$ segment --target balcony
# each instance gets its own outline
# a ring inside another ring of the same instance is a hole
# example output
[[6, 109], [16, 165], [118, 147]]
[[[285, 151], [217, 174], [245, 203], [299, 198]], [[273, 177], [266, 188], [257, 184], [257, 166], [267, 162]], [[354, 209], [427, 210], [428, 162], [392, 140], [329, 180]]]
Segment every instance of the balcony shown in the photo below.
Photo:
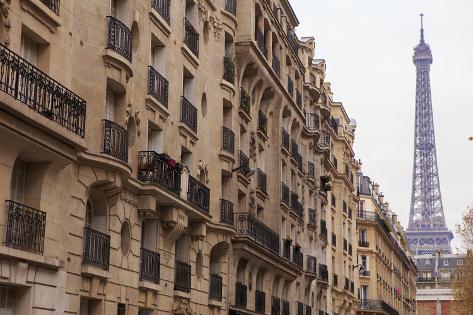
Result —
[[428, 283], [431, 282], [435, 282], [435, 278], [434, 277], [430, 277], [422, 276], [421, 277], [417, 277], [416, 282], [424, 282]]
[[122, 161], [126, 163], [128, 162], [128, 133], [126, 129], [119, 125], [111, 121], [103, 119], [103, 133], [104, 131], [103, 140], [103, 149], [102, 153], [109, 155]]
[[218, 301], [222, 301], [222, 277], [217, 274], [210, 274], [210, 279], [209, 298]]
[[281, 303], [280, 299], [274, 296], [272, 296], [271, 311], [271, 315], [280, 315]]
[[245, 175], [249, 170], [249, 160], [248, 156], [241, 151], [239, 151], [239, 168], [240, 166], [239, 172]]
[[338, 287], [338, 276], [337, 274], [333, 274], [333, 285], [334, 287]]
[[358, 211], [357, 216], [358, 219], [370, 221], [377, 221], [379, 216], [378, 215], [376, 212]]
[[350, 288], [350, 283], [349, 279], [345, 277], [344, 291], [345, 290], [347, 290], [347, 292]]
[[188, 182], [187, 201], [194, 205], [201, 211], [207, 214], [209, 213], [210, 193], [210, 189], [206, 186], [190, 175], [189, 174]]
[[149, 75], [148, 90], [148, 94], [152, 96], [162, 104], [163, 106], [168, 107], [168, 94], [169, 84], [167, 80], [156, 70], [151, 66], [149, 66]]
[[364, 247], [368, 248], [369, 246], [369, 242], [366, 240], [359, 240], [359, 247]]
[[261, 313], [265, 313], [265, 292], [257, 290], [255, 290], [255, 312]]
[[299, 45], [296, 33], [295, 33], [294, 29], [288, 29], [287, 33], [286, 35], [292, 49], [297, 56]]
[[82, 137], [84, 137], [85, 133], [86, 102], [68, 89], [4, 46], [0, 44], [0, 90], [26, 105], [31, 109], [39, 113], [48, 119], [55, 122]]
[[335, 233], [332, 233], [332, 238], [331, 240], [332, 246], [336, 247], [337, 242], [336, 235]]
[[175, 273], [174, 290], [190, 293], [191, 291], [191, 266], [187, 263], [176, 260], [175, 263]]
[[299, 219], [303, 219], [303, 214], [304, 210], [302, 205], [300, 201], [298, 200], [299, 198], [298, 194], [294, 192], [291, 192], [291, 209], [296, 215]]
[[307, 265], [306, 270], [308, 273], [315, 274], [317, 273], [316, 269], [317, 265], [317, 261], [316, 257], [312, 256], [307, 256]]
[[261, 169], [257, 169], [257, 188], [262, 192], [265, 194], [267, 194], [267, 176]]
[[288, 132], [283, 128], [281, 128], [281, 143], [283, 148], [290, 152], [290, 140]]
[[191, 52], [197, 57], [199, 57], [199, 35], [195, 28], [192, 25], [187, 18], [184, 18], [184, 22], [185, 32], [184, 42]]
[[181, 168], [176, 164], [174, 160], [169, 158], [166, 154], [159, 154], [153, 151], [142, 151], [138, 153], [138, 179], [146, 183], [156, 184], [178, 195], [180, 194], [181, 188]]
[[160, 254], [144, 248], [141, 248], [140, 275], [140, 281], [147, 281], [158, 284], [160, 280]]
[[305, 306], [306, 312], [305, 310], [305, 315], [312, 315], [312, 307], [308, 305]]
[[292, 157], [295, 161], [297, 165], [299, 170], [302, 171], [302, 156], [299, 152], [298, 149], [298, 145], [295, 140], [291, 140], [291, 155]]
[[374, 311], [382, 311], [390, 315], [399, 315], [399, 312], [397, 311], [388, 304], [386, 302], [379, 300], [375, 300], [362, 299], [359, 303], [359, 310]]
[[287, 80], [287, 90], [291, 97], [291, 99], [294, 95], [294, 86], [292, 78], [288, 75]]
[[170, 6], [171, 0], [152, 0], [151, 2], [152, 8], [156, 10], [163, 19], [169, 24], [170, 22]]
[[304, 315], [304, 307], [303, 303], [299, 302], [296, 302], [297, 315]]
[[234, 224], [233, 204], [233, 203], [229, 201], [224, 199], [220, 199], [220, 208], [221, 212], [220, 223], [228, 224], [233, 226]]
[[289, 196], [290, 194], [288, 186], [284, 183], [281, 182], [281, 201], [285, 203], [286, 205], [290, 205], [289, 200]]
[[285, 300], [281, 300], [282, 302], [282, 315], [289, 315], [290, 313], [290, 311], [289, 302]]
[[197, 133], [197, 110], [189, 100], [187, 100], [183, 95], [181, 98], [181, 122], [185, 124], [188, 127], [195, 133]]
[[236, 284], [235, 303], [236, 306], [242, 308], [246, 308], [247, 306], [247, 286], [241, 283], [237, 282]]
[[251, 98], [243, 88], [241, 88], [240, 91], [240, 108], [249, 118], [251, 115]]
[[309, 208], [308, 211], [308, 225], [315, 228], [316, 224], [316, 211], [313, 209]]
[[309, 161], [308, 164], [308, 178], [315, 180], [315, 164], [313, 162]]
[[311, 131], [316, 131], [320, 130], [320, 118], [318, 114], [314, 113], [307, 113], [306, 116], [306, 127]]
[[234, 153], [234, 142], [235, 137], [234, 132], [230, 129], [224, 126], [222, 128], [222, 149], [233, 155]]
[[288, 260], [289, 262], [291, 259], [291, 254], [292, 240], [287, 239], [283, 239], [282, 257]]
[[296, 104], [298, 108], [302, 110], [302, 97], [301, 93], [297, 90], [296, 91]]
[[301, 269], [303, 269], [303, 259], [304, 255], [303, 254], [300, 250], [300, 247], [294, 247], [293, 252], [293, 263], [296, 265]]
[[359, 269], [359, 274], [360, 276], [369, 277], [370, 275], [370, 271], [365, 269], [361, 269], [360, 271]]
[[328, 234], [326, 225], [326, 221], [325, 220], [321, 220], [320, 223], [321, 230], [320, 235], [321, 239], [325, 239], [323, 240], [327, 241]]
[[60, 0], [40, 0], [41, 2], [53, 12], [57, 15], [59, 16], [60, 4]]
[[262, 132], [266, 137], [267, 135], [267, 131], [268, 127], [267, 125], [268, 121], [266, 115], [261, 111], [259, 111], [258, 114], [258, 130]]
[[225, 11], [229, 12], [231, 14], [236, 17], [236, 1], [238, 0], [225, 0]]
[[130, 62], [132, 62], [132, 34], [129, 28], [123, 23], [111, 15], [107, 17], [109, 29], [107, 48], [112, 50], [116, 52], [125, 58]]
[[273, 55], [272, 64], [272, 68], [278, 78], [280, 77], [280, 62], [279, 58], [275, 55]]
[[249, 214], [247, 213], [237, 213], [235, 221], [236, 227], [236, 235], [241, 236], [247, 237], [264, 248], [279, 256], [280, 250], [279, 235], [268, 227], [263, 223]]
[[319, 140], [319, 145], [322, 147], [326, 148], [330, 148], [331, 146], [331, 136], [329, 132], [325, 130], [322, 130], [322, 134]]
[[319, 272], [318, 277], [319, 281], [326, 282], [328, 282], [328, 272], [327, 265], [323, 264], [319, 264]]
[[264, 35], [262, 31], [257, 27], [256, 27], [255, 31], [255, 35], [258, 49], [259, 49], [262, 54], [267, 58], [268, 54], [267, 47], [266, 49]]
[[84, 231], [84, 244], [83, 255], [82, 260], [83, 264], [92, 266], [100, 268], [104, 270], [108, 270], [109, 266], [110, 248], [110, 236], [101, 232], [95, 230], [85, 226]]
[[10, 247], [16, 248], [42, 254], [44, 249], [45, 226], [46, 222], [46, 212], [41, 211], [10, 200], [6, 200], [7, 216], [8, 216], [7, 220], [6, 245]]
[[224, 59], [224, 68], [223, 79], [230, 83], [234, 84], [235, 72], [235, 65], [233, 61], [229, 58], [225, 56]]

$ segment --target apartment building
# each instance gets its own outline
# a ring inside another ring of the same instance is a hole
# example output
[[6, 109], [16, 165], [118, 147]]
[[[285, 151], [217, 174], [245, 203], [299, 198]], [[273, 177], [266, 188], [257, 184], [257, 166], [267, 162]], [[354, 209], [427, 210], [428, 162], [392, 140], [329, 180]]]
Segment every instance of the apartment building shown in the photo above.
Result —
[[367, 176], [360, 172], [358, 176], [358, 191], [359, 199], [357, 215], [358, 253], [358, 268], [360, 287], [359, 297], [360, 299], [357, 314], [372, 314], [407, 315], [416, 314], [416, 283], [417, 271], [412, 254], [407, 243], [404, 231], [398, 220], [396, 215], [385, 201], [378, 184], [374, 182]]
[[5, 238], [0, 246], [0, 314], [35, 314], [126, 315], [185, 314], [248, 314], [299, 315], [354, 314], [358, 307], [356, 266], [356, 224], [353, 210], [358, 201], [354, 181], [357, 169], [352, 148], [356, 126], [339, 102], [334, 101], [329, 82], [325, 82], [326, 61], [316, 58], [314, 38], [298, 38], [294, 31], [299, 22], [288, 0], [145, 0], [67, 1], [51, 0], [1, 0], [0, 10], [0, 199], [6, 202], [0, 218], [0, 236]]

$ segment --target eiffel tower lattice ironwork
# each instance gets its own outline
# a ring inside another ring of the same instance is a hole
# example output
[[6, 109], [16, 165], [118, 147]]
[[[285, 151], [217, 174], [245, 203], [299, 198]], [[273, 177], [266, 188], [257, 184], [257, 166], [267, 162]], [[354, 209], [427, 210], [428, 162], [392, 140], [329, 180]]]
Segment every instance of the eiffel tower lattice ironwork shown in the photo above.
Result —
[[450, 242], [453, 238], [452, 232], [448, 230], [445, 220], [441, 195], [436, 152], [430, 80], [430, 66], [433, 60], [430, 46], [424, 41], [423, 14], [421, 14], [421, 35], [419, 44], [414, 49], [413, 61], [416, 67], [416, 88], [415, 141], [413, 171], [411, 202], [409, 225], [406, 234], [410, 247], [415, 255], [432, 254], [438, 251], [445, 253], [452, 253]]

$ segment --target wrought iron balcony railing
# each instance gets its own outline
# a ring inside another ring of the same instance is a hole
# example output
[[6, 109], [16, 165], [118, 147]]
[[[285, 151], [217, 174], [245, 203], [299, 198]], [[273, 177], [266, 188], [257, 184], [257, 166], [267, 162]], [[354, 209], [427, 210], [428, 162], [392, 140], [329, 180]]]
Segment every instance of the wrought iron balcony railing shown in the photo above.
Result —
[[235, 137], [234, 132], [230, 129], [224, 126], [222, 128], [222, 149], [232, 154], [233, 155], [234, 154], [235, 144], [234, 146], [235, 141]]
[[266, 115], [261, 111], [259, 111], [258, 114], [258, 129], [266, 135], [267, 135], [267, 131], [268, 127], [267, 125], [268, 121]]
[[292, 78], [288, 75], [287, 80], [287, 90], [291, 97], [295, 96], [294, 95], [294, 86]]
[[315, 179], [315, 164], [313, 162], [309, 161], [308, 164], [308, 177], [311, 179]]
[[166, 189], [168, 189], [179, 196], [181, 189], [181, 169], [175, 165], [175, 161], [171, 159], [165, 154], [159, 154], [153, 151], [142, 151], [138, 153], [138, 179], [147, 183], [157, 184]]
[[181, 121], [195, 133], [197, 133], [197, 110], [192, 103], [183, 96], [181, 98]]
[[222, 301], [222, 278], [220, 275], [216, 274], [210, 274], [210, 281], [209, 298], [212, 299], [219, 301]]
[[319, 264], [319, 271], [318, 278], [319, 280], [324, 282], [328, 282], [328, 270], [327, 265], [323, 264]]
[[103, 133], [104, 131], [103, 140], [103, 153], [111, 156], [120, 160], [124, 162], [128, 162], [128, 133], [126, 129], [119, 125], [111, 121], [103, 119]]
[[302, 219], [304, 210], [302, 205], [300, 201], [299, 202], [299, 197], [297, 193], [293, 192], [291, 192], [291, 207], [292, 211], [296, 214], [298, 218]]
[[317, 272], [316, 267], [317, 269], [317, 261], [316, 257], [312, 256], [307, 256], [307, 262], [306, 271], [313, 274], [316, 274]]
[[236, 213], [235, 226], [236, 224], [236, 234], [241, 236], [245, 236], [249, 238], [253, 241], [270, 251], [277, 255], [280, 253], [280, 248], [279, 235], [260, 221], [248, 213]]
[[247, 286], [241, 283], [237, 282], [236, 285], [235, 301], [235, 305], [238, 307], [245, 308], [247, 307]]
[[388, 314], [391, 315], [399, 315], [399, 312], [385, 302], [381, 300], [375, 300], [362, 299], [359, 303], [359, 309], [362, 310], [379, 311], [383, 311]]
[[84, 138], [85, 133], [86, 101], [82, 99], [71, 91], [7, 48], [0, 44], [0, 90], [26, 105], [31, 109]]
[[161, 103], [163, 106], [168, 107], [168, 94], [169, 84], [167, 80], [156, 70], [151, 66], [149, 66], [149, 76], [148, 89], [148, 93]]
[[366, 277], [370, 276], [370, 271], [365, 269], [361, 269], [360, 271], [359, 269], [359, 274], [360, 276], [364, 276]]
[[312, 315], [312, 307], [310, 305], [306, 305], [305, 307], [306, 311], [305, 310], [305, 315]]
[[275, 73], [277, 77], [280, 77], [280, 72], [281, 65], [280, 67], [280, 62], [279, 58], [275, 55], [273, 55], [272, 64], [272, 68]]
[[329, 132], [325, 130], [322, 130], [322, 134], [319, 140], [319, 145], [325, 148], [330, 148], [331, 146], [331, 136]]
[[57, 15], [59, 16], [60, 4], [60, 0], [39, 0], [53, 12]]
[[308, 208], [308, 225], [312, 225], [310, 226], [315, 227], [316, 225], [316, 213], [315, 209]]
[[285, 203], [286, 205], [290, 205], [289, 198], [290, 193], [289, 188], [285, 183], [281, 182], [281, 201]]
[[369, 242], [366, 240], [359, 240], [359, 247], [369, 247]]
[[42, 211], [29, 207], [11, 200], [7, 200], [6, 203], [7, 212], [6, 241], [6, 245], [10, 247], [17, 248], [42, 254], [44, 249], [44, 243], [46, 220], [46, 213]]
[[169, 24], [170, 22], [170, 6], [171, 0], [151, 0], [151, 4], [153, 9], [155, 9], [164, 20]]
[[251, 103], [251, 98], [243, 88], [241, 88], [240, 91], [240, 109], [242, 109], [248, 116], [252, 116], [249, 114], [251, 113], [250, 109]]
[[234, 84], [235, 70], [235, 65], [233, 61], [228, 57], [225, 56], [224, 59], [224, 68], [223, 79], [230, 83]]
[[280, 315], [281, 307], [281, 302], [279, 298], [274, 296], [272, 296], [271, 311], [271, 315]]
[[303, 254], [298, 247], [294, 247], [293, 250], [293, 258], [292, 262], [296, 265], [301, 269], [303, 269], [303, 261], [304, 256]]
[[191, 266], [187, 263], [176, 260], [175, 263], [175, 271], [174, 288], [175, 290], [190, 293], [191, 291]]
[[221, 213], [220, 222], [225, 224], [234, 225], [233, 203], [229, 201], [224, 199], [220, 199], [220, 207]]
[[195, 56], [199, 57], [199, 35], [197, 31], [192, 25], [187, 18], [184, 18], [185, 33], [184, 42], [186, 45], [191, 51]]
[[262, 31], [257, 27], [256, 27], [255, 31], [255, 35], [258, 48], [265, 57], [267, 58], [268, 54], [267, 48], [266, 48], [264, 35]]
[[88, 227], [84, 227], [84, 244], [83, 255], [82, 260], [83, 264], [94, 266], [100, 268], [104, 270], [108, 270], [109, 266], [110, 248], [110, 236], [101, 232], [95, 230]]
[[205, 213], [209, 213], [210, 193], [210, 189], [199, 181], [190, 175], [189, 174], [188, 182], [187, 201], [188, 201], [195, 206], [200, 210]]
[[248, 156], [241, 151], [239, 151], [239, 165], [240, 169], [239, 172], [245, 175], [249, 170], [249, 160]]
[[281, 128], [281, 141], [282, 147], [286, 149], [289, 153], [290, 149], [290, 138], [288, 132], [283, 128]]
[[283, 239], [282, 242], [283, 246], [282, 247], [282, 257], [288, 260], [289, 261], [291, 260], [291, 256], [292, 240], [287, 239]]
[[238, 0], [225, 0], [225, 11], [226, 11], [230, 13], [234, 16], [236, 16], [236, 1]]
[[296, 90], [296, 104], [299, 109], [302, 109], [302, 96], [300, 92], [298, 91], [300, 90]]
[[149, 281], [155, 283], [159, 283], [160, 279], [160, 254], [150, 250], [141, 247], [140, 275], [140, 280], [145, 281]]
[[297, 315], [304, 315], [304, 304], [300, 302], [296, 302]]
[[265, 313], [265, 292], [257, 290], [255, 290], [255, 311], [259, 313]]
[[358, 211], [357, 216], [360, 219], [370, 221], [377, 221], [378, 219], [378, 214], [375, 212], [362, 211]]
[[132, 34], [129, 28], [123, 23], [111, 15], [107, 17], [108, 21], [109, 29], [107, 48], [112, 50], [116, 52], [121, 55], [129, 61], [132, 62]]
[[287, 34], [287, 38], [289, 42], [291, 47], [296, 54], [298, 53], [299, 45], [296, 33], [295, 33], [294, 29], [288, 29]]
[[257, 169], [257, 188], [261, 190], [263, 193], [267, 193], [267, 176], [261, 169]]
[[315, 131], [320, 130], [320, 119], [318, 114], [314, 113], [307, 113], [306, 116], [306, 127], [311, 131]]
[[285, 300], [281, 300], [282, 308], [282, 315], [290, 315], [290, 309], [289, 302]]

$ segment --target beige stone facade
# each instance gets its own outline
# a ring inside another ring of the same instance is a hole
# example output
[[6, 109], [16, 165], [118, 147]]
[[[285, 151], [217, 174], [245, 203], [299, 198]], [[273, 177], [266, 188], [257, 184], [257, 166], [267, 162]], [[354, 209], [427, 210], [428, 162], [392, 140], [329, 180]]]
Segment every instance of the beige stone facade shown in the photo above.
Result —
[[339, 102], [334, 101], [329, 83], [325, 81], [325, 61], [316, 58], [314, 38], [298, 39], [293, 31], [299, 22], [287, 0], [142, 0], [75, 1], [71, 0], [0, 0], [0, 153], [0, 199], [6, 202], [0, 217], [0, 302], [0, 314], [154, 315], [159, 314], [339, 314], [356, 314], [358, 285], [355, 206], [358, 202], [354, 177], [357, 172], [353, 149], [355, 125]]
[[390, 314], [409, 315], [416, 314], [416, 284], [417, 270], [412, 253], [408, 247], [404, 231], [398, 220], [396, 215], [389, 206], [379, 189], [379, 185], [371, 181], [368, 177], [359, 172], [358, 177], [358, 189], [359, 201], [357, 215], [358, 252], [358, 264], [360, 291], [360, 302], [357, 314]]

